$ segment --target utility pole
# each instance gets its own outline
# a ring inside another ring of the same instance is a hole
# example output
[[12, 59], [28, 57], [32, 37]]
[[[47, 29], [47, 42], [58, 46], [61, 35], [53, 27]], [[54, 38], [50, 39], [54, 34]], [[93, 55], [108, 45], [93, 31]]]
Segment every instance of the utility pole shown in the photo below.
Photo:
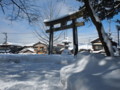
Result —
[[7, 48], [6, 44], [7, 46], [7, 41], [8, 37], [6, 32], [2, 33], [5, 35], [5, 39], [4, 37], [5, 40], [3, 44], [5, 45], [5, 53], [7, 53]]
[[8, 37], [6, 32], [2, 33], [5, 35], [4, 41], [5, 40], [3, 44], [7, 44], [7, 41]]

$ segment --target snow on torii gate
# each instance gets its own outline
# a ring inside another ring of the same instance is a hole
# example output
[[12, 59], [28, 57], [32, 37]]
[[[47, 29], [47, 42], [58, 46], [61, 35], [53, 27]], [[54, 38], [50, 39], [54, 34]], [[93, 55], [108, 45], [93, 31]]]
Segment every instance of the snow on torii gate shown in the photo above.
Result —
[[[84, 22], [77, 22], [76, 19], [82, 17], [83, 15], [83, 11], [86, 9], [84, 8], [76, 12], [66, 16], [62, 17], [58, 19], [48, 21], [44, 21], [44, 22], [46, 26], [50, 26], [50, 29], [46, 31], [46, 33], [50, 33], [49, 42], [49, 50], [48, 54], [52, 54], [53, 52], [53, 35], [54, 33], [53, 32], [67, 29], [72, 28], [73, 28], [73, 44], [74, 48], [73, 52], [74, 50], [74, 55], [77, 55], [78, 51], [78, 40], [77, 27], [85, 25], [84, 24]], [[61, 26], [56, 28], [54, 28], [54, 24], [55, 26], [57, 24], [61, 24]], [[68, 20], [69, 21], [72, 21], [72, 24], [67, 25]]]

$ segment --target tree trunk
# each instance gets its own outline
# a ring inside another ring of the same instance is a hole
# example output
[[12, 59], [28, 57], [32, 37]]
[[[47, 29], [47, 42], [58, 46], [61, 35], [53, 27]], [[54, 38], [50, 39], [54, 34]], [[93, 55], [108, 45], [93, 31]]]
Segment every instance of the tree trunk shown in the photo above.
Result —
[[92, 7], [89, 2], [89, 0], [84, 0], [85, 5], [86, 9], [88, 12], [90, 17], [96, 28], [100, 39], [105, 50], [106, 55], [109, 56], [114, 56], [111, 42], [109, 38], [105, 32], [102, 24], [100, 19], [99, 18], [95, 13]]

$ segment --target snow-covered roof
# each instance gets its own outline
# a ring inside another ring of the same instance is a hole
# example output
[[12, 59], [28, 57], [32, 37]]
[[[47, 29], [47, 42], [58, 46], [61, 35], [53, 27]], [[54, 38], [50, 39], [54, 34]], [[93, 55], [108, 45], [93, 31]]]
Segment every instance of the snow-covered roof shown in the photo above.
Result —
[[90, 41], [92, 43], [96, 41], [97, 40], [99, 40], [99, 37], [96, 38]]
[[35, 52], [33, 48], [25, 48], [22, 50], [20, 51], [24, 51], [23, 52], [28, 50], [34, 52]]
[[48, 19], [44, 19], [44, 23], [45, 22], [51, 21]]
[[65, 43], [71, 43], [68, 37], [67, 37], [61, 42], [63, 43], [67, 42]]
[[0, 44], [1, 45], [11, 45], [20, 46], [24, 46], [24, 44], [19, 43], [7, 42], [7, 44]]
[[69, 12], [68, 15], [71, 15], [79, 11], [80, 10], [76, 10], [76, 11]]
[[46, 44], [42, 42], [38, 42], [32, 45], [34, 46], [40, 44], [42, 44], [46, 46]]
[[26, 44], [23, 46], [32, 46], [36, 43], [28, 43], [30, 44]]
[[[79, 45], [78, 47], [79, 51], [80, 49], [84, 49], [88, 50], [88, 49], [92, 50], [92, 45], [85, 44], [83, 45]], [[73, 49], [73, 46], [72, 46], [67, 49], [71, 50]]]

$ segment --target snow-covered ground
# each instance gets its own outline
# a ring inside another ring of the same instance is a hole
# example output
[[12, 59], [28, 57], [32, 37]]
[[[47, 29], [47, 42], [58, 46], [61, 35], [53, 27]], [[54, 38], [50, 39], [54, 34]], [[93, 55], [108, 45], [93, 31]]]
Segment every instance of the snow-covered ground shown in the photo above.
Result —
[[63, 90], [63, 88], [60, 82], [60, 69], [64, 66], [72, 62], [73, 58], [73, 56], [69, 56], [53, 55], [19, 55], [15, 55], [7, 54], [5, 55], [0, 55], [0, 90]]
[[101, 54], [97, 54], [93, 53], [91, 54], [87, 52], [82, 52], [77, 55], [77, 57], [73, 57], [72, 55], [44, 55], [46, 54], [40, 55], [33, 54], [27, 55], [16, 55], [8, 54], [0, 55], [0, 90], [120, 90], [120, 57], [105, 57], [105, 56]]
[[83, 52], [78, 54], [75, 62], [69, 65], [62, 68], [61, 71], [61, 81], [64, 87], [64, 90], [120, 90], [120, 57], [106, 57], [100, 54], [91, 54], [87, 52]]

